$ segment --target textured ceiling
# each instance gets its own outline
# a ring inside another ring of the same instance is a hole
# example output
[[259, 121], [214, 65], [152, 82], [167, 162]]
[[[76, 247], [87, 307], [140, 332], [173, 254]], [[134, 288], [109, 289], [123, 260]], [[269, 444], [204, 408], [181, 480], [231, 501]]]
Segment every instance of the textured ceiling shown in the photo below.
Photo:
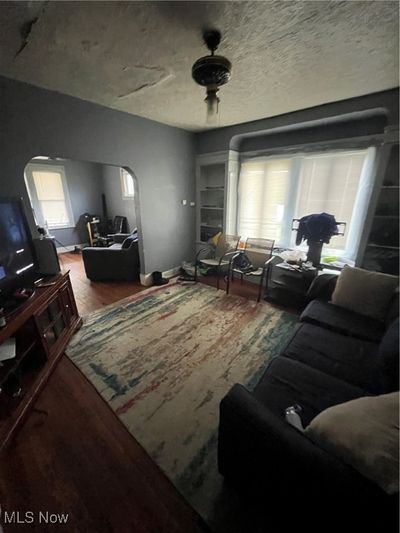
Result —
[[218, 52], [233, 62], [232, 80], [219, 92], [221, 100], [220, 126], [245, 122], [398, 86], [398, 3], [389, 1], [279, 1], [235, 2], [0, 2], [0, 73], [9, 77], [158, 121], [192, 130], [205, 130], [205, 91], [194, 83], [191, 77], [191, 66], [196, 59], [208, 52], [202, 42], [202, 29], [219, 28], [224, 36]]

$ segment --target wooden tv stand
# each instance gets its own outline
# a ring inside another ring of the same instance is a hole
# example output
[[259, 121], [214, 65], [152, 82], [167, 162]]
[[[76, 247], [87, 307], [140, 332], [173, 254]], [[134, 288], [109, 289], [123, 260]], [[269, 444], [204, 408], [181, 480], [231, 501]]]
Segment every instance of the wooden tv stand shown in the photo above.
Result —
[[16, 357], [2, 362], [0, 366], [0, 451], [4, 448], [20, 425], [32, 406], [64, 351], [73, 333], [81, 326], [82, 322], [77, 310], [68, 272], [47, 279], [43, 282], [49, 286], [36, 287], [33, 295], [8, 316], [6, 325], [0, 329], [0, 344], [13, 336], [16, 341]]

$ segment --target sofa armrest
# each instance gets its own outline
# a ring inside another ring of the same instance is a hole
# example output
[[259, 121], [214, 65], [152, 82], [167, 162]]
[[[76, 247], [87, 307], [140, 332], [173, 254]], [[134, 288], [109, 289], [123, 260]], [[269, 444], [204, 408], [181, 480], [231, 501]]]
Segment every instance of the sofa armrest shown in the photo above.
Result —
[[321, 490], [333, 494], [343, 494], [349, 490], [365, 493], [364, 479], [352, 469], [316, 445], [304, 435], [289, 424], [284, 417], [280, 418], [272, 412], [241, 385], [236, 384], [222, 400], [220, 406], [220, 417], [218, 451], [218, 464], [221, 474], [241, 485], [253, 484], [262, 487], [266, 492], [270, 491], [284, 494], [289, 485], [294, 492], [306, 490], [309, 496], [313, 493], [318, 495]]
[[314, 279], [309, 288], [307, 293], [307, 297], [310, 301], [315, 299], [325, 301], [330, 301], [335, 288], [338, 277], [338, 275], [334, 274], [321, 274]]

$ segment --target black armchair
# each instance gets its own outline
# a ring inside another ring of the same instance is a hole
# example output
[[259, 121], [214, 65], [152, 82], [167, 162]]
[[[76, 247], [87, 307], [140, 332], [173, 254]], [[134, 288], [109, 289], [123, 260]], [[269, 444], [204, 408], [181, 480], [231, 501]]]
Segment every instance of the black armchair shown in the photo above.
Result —
[[82, 254], [86, 275], [91, 281], [112, 280], [134, 281], [139, 279], [140, 265], [138, 247], [138, 241], [131, 239], [125, 239], [126, 245], [122, 244], [115, 244], [107, 248], [89, 247], [83, 249]]

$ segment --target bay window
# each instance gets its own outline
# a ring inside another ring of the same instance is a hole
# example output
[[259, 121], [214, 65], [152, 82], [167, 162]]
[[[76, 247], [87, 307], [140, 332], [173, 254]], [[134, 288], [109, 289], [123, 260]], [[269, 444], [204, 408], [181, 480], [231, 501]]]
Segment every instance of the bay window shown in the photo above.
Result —
[[274, 239], [277, 246], [291, 247], [295, 245], [296, 234], [292, 229], [292, 220], [309, 214], [326, 212], [335, 216], [337, 222], [346, 222], [345, 236], [333, 236], [331, 242], [323, 247], [325, 252], [340, 255], [354, 260], [356, 255], [363, 225], [372, 189], [372, 165], [375, 149], [370, 149], [312, 154], [298, 154], [289, 156], [249, 159], [242, 162], [239, 179], [237, 225], [238, 233], [243, 237], [257, 237]]

